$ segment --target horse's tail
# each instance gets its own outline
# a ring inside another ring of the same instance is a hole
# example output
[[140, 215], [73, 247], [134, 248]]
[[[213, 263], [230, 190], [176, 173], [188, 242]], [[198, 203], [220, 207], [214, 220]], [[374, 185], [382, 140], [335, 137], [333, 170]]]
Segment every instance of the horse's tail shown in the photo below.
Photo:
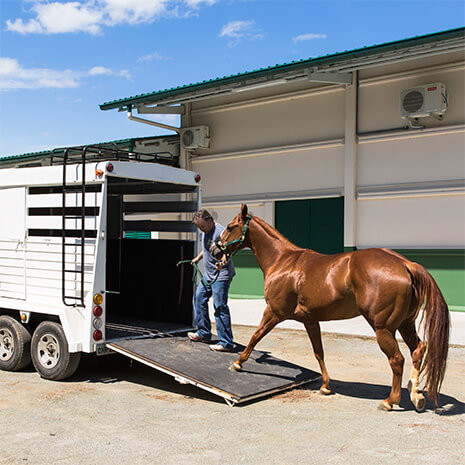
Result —
[[422, 321], [424, 321], [424, 333], [426, 337], [426, 352], [421, 370], [424, 371], [426, 379], [425, 388], [430, 399], [434, 400], [437, 407], [439, 392], [445, 373], [448, 352], [450, 323], [449, 310], [442, 293], [435, 281], [428, 271], [422, 266], [416, 263], [410, 262], [407, 266], [414, 278], [414, 287], [416, 287], [418, 294], [418, 310], [424, 304], [424, 312], [422, 316]]

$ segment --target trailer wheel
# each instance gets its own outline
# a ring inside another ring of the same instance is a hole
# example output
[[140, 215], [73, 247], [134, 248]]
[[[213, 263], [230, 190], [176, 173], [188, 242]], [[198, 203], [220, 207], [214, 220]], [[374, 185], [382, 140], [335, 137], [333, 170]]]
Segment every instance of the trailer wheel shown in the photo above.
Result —
[[79, 364], [81, 353], [70, 353], [68, 349], [68, 344], [62, 326], [57, 323], [49, 321], [44, 321], [37, 327], [32, 336], [31, 349], [32, 362], [36, 370], [43, 378], [56, 381], [65, 379], [73, 375]]
[[23, 369], [31, 363], [30, 348], [31, 336], [29, 332], [23, 325], [13, 318], [9, 316], [4, 315], [0, 317], [0, 369], [8, 371], [17, 371]]

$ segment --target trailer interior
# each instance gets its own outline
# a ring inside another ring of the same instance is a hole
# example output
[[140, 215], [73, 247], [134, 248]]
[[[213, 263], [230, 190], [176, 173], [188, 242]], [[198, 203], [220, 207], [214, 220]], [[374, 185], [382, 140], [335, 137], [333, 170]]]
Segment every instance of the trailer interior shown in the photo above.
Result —
[[193, 269], [189, 264], [177, 266], [178, 261], [194, 258], [197, 233], [191, 221], [192, 215], [198, 208], [197, 187], [113, 177], [108, 177], [107, 225], [106, 302], [106, 341], [122, 338], [169, 334], [186, 331], [192, 327], [193, 317]]

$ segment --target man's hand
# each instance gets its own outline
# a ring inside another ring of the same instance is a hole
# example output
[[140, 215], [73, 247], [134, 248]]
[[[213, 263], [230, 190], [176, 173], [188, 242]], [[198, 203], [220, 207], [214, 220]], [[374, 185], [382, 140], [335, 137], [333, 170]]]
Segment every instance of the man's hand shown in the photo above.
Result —
[[190, 264], [193, 266], [198, 263], [200, 262], [200, 261], [203, 257], [203, 249], [195, 258], [191, 260]]
[[226, 259], [222, 259], [221, 261], [217, 262], [215, 266], [218, 271], [222, 269], [228, 262]]

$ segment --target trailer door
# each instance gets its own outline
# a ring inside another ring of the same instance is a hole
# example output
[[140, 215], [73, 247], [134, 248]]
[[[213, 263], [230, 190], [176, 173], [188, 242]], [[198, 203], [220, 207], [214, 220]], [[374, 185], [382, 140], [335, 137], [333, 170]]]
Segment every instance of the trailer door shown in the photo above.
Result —
[[26, 227], [25, 229], [26, 207], [26, 187], [12, 188], [0, 189], [0, 214], [2, 218], [2, 225], [0, 229], [0, 297], [19, 299], [25, 300], [26, 294], [25, 251]]
[[254, 350], [240, 372], [229, 371], [229, 366], [237, 359], [238, 355], [245, 347], [238, 346], [236, 353], [219, 353], [211, 351], [208, 344], [191, 342], [185, 333], [176, 335], [165, 334], [161, 336], [123, 339], [107, 343], [108, 348], [172, 376], [179, 382], [183, 384], [191, 384], [224, 398], [229, 405], [233, 405], [269, 395], [273, 393], [285, 390], [320, 378], [320, 374], [289, 362], [271, 356], [265, 352]]

